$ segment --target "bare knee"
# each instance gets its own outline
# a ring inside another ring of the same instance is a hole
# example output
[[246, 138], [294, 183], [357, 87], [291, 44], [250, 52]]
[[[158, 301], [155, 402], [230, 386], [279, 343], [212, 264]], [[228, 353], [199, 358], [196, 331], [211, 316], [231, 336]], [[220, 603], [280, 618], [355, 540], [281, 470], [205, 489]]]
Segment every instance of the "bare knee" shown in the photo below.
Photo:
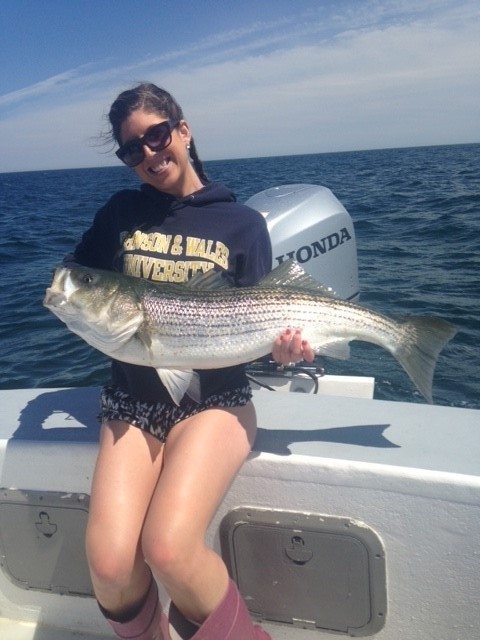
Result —
[[112, 585], [121, 590], [128, 587], [131, 581], [133, 570], [131, 563], [125, 561], [124, 557], [119, 554], [110, 553], [96, 549], [87, 552], [87, 556], [90, 572], [95, 583], [99, 583], [107, 585]]
[[132, 576], [135, 570], [135, 566], [139, 560], [139, 555], [136, 549], [130, 544], [120, 544], [116, 541], [109, 540], [104, 536], [99, 536], [89, 535], [87, 530], [86, 545], [86, 552], [88, 564], [93, 581], [97, 584], [112, 585], [121, 590], [128, 587], [131, 584]]
[[183, 535], [172, 529], [159, 527], [154, 530], [144, 529], [141, 542], [144, 560], [151, 568], [154, 574], [167, 583], [173, 581], [188, 581], [188, 576], [192, 569], [192, 560], [198, 552], [199, 548], [203, 548], [203, 541], [200, 545], [188, 535]]

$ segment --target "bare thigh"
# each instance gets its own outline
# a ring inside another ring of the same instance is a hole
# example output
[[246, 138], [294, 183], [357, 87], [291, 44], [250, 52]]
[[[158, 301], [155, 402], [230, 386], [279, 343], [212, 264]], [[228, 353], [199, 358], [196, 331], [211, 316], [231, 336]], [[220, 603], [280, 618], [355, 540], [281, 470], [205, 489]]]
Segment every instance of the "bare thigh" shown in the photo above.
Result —
[[198, 552], [199, 547], [203, 547], [206, 530], [219, 504], [250, 451], [256, 434], [256, 420], [254, 406], [250, 403], [245, 406], [233, 408], [218, 408], [206, 410], [176, 425], [169, 434], [165, 448], [163, 469], [153, 495], [144, 526], [144, 550], [152, 565], [160, 569], [167, 569], [170, 562], [175, 566], [176, 560], [185, 561]]
[[88, 558], [93, 575], [99, 581], [116, 583], [120, 587], [127, 587], [137, 564], [143, 562], [139, 545], [141, 531], [150, 501], [162, 469], [164, 445], [152, 436], [143, 432], [138, 428], [122, 422], [112, 422], [102, 426], [99, 451], [92, 484], [90, 509], [86, 540]]
[[148, 588], [151, 568], [175, 601], [194, 619], [202, 619], [214, 608], [224, 594], [228, 578], [224, 563], [204, 542], [206, 530], [219, 504], [251, 449], [256, 433], [256, 420], [253, 404], [241, 407], [208, 409], [177, 424], [169, 433], [166, 445], [137, 428], [121, 422], [112, 422], [102, 428], [100, 449], [94, 476], [87, 536], [87, 555], [97, 598], [107, 610], [121, 612], [138, 601]]

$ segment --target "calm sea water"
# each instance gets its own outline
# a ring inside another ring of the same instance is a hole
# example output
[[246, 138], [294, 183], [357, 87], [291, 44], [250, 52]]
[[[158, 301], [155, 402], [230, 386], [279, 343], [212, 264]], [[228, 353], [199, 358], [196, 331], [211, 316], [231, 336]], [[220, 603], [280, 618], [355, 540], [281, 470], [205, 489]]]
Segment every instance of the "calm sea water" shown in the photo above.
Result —
[[[480, 144], [221, 161], [205, 163], [210, 177], [232, 188], [241, 202], [265, 188], [292, 183], [310, 183], [329, 187], [352, 215], [356, 232], [362, 304], [392, 315], [435, 315], [453, 322], [460, 331], [439, 357], [434, 384], [434, 399], [439, 404], [480, 409]], [[100, 385], [108, 378], [108, 360], [71, 333], [40, 304], [46, 287], [50, 282], [53, 267], [71, 250], [90, 223], [95, 212], [116, 190], [137, 185], [135, 175], [125, 167], [0, 174], [0, 261], [2, 272], [0, 283], [0, 388], [57, 387]], [[377, 399], [424, 402], [394, 359], [380, 348], [354, 342], [350, 362], [327, 361], [327, 373], [375, 375]]]

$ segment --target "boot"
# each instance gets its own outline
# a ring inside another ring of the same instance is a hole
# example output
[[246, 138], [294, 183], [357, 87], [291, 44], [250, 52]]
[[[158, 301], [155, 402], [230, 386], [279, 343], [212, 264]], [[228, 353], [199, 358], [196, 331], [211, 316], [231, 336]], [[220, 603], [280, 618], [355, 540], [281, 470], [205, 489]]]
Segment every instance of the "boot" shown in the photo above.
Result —
[[201, 625], [196, 623], [185, 618], [176, 606], [173, 600], [170, 604], [168, 615], [169, 631], [171, 640], [181, 639], [182, 640], [190, 640], [198, 630]]
[[163, 614], [161, 605], [159, 601], [157, 585], [153, 577], [144, 602], [139, 610], [132, 619], [126, 621], [120, 622], [109, 619], [107, 613], [106, 618], [110, 625], [118, 637], [124, 640], [170, 640], [168, 628], [168, 621], [165, 615]]
[[230, 580], [226, 594], [216, 610], [213, 611], [200, 627], [197, 632], [193, 635], [191, 640], [272, 640], [271, 636], [268, 634], [257, 625], [254, 626], [251, 620], [246, 606], [234, 582]]

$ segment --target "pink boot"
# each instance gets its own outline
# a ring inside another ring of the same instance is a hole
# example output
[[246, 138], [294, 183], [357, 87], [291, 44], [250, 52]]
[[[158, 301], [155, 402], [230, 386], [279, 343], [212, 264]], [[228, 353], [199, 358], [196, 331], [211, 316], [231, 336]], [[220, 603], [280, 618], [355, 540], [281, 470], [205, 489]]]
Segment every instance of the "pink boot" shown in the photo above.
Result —
[[198, 630], [192, 637], [191, 640], [272, 640], [270, 635], [265, 632], [257, 625], [254, 626], [251, 620], [246, 606], [234, 582], [230, 580], [226, 594], [216, 610], [211, 613]]
[[118, 637], [124, 640], [170, 640], [168, 628], [168, 621], [166, 617], [162, 612], [162, 608], [158, 598], [158, 589], [155, 581], [153, 577], [145, 600], [140, 610], [133, 619], [123, 622], [119, 622], [106, 618]]

